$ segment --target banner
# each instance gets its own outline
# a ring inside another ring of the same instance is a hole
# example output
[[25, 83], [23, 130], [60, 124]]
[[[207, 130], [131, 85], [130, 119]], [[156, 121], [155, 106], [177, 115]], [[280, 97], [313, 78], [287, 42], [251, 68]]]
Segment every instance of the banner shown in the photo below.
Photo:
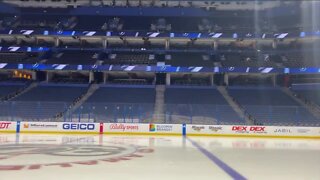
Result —
[[21, 122], [20, 128], [20, 132], [23, 133], [99, 133], [100, 131], [100, 124], [98, 123], [80, 123], [60, 122]]
[[12, 121], [0, 121], [0, 132], [5, 132], [9, 133], [16, 132], [16, 129], [17, 123]]
[[61, 134], [122, 134], [151, 135], [167, 135], [212, 136], [218, 136], [251, 137], [249, 136], [258, 137], [287, 137], [316, 138], [320, 138], [320, 127], [299, 127], [277, 126], [257, 126], [235, 125], [201, 125], [187, 124], [189, 125], [181, 124], [158, 124], [120, 123], [84, 123], [62, 122], [24, 122], [0, 121], [0, 132], [8, 133], [10, 132], [15, 133], [39, 133], [48, 134], [52, 133]]
[[71, 36], [87, 37], [85, 38], [96, 37], [100, 38], [107, 37], [122, 37], [141, 38], [145, 37], [152, 38], [162, 38], [160, 39], [168, 38], [172, 39], [179, 38], [191, 39], [195, 38], [200, 39], [274, 39], [297, 38], [303, 38], [320, 37], [320, 31], [298, 32], [284, 32], [272, 33], [240, 32], [233, 32], [235, 33], [227, 32], [213, 32], [209, 33], [203, 32], [156, 32], [134, 31], [117, 31], [119, 32], [111, 31], [93, 31], [85, 30], [81, 31], [67, 30], [59, 30], [55, 31], [49, 30], [23, 29], [6, 29], [4, 30], [0, 30], [0, 34], [5, 35], [14, 35], [37, 36], [57, 36], [61, 37], [66, 36], [73, 37]]
[[274, 137], [278, 136], [289, 137], [320, 137], [320, 127], [299, 127], [277, 126], [253, 126], [237, 125], [231, 126], [233, 125], [186, 125], [186, 135], [198, 135], [233, 136], [259, 136]]
[[150, 132], [154, 134], [173, 134], [182, 135], [182, 125], [180, 124], [149, 124], [149, 132]]
[[158, 134], [171, 135], [169, 134], [176, 135], [182, 135], [182, 125], [180, 124], [148, 124], [128, 123], [105, 123], [104, 126], [104, 133], [109, 134], [115, 133], [116, 134], [122, 134], [120, 133], [127, 134], [125, 133], [132, 134]]

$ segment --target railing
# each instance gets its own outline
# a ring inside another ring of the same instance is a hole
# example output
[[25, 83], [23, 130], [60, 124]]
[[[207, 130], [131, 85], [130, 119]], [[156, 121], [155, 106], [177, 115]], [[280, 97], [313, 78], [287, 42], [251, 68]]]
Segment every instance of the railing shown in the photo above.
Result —
[[[59, 120], [69, 122], [117, 122], [140, 123], [149, 123], [154, 121], [153, 117], [154, 111], [154, 104], [143, 104], [133, 103], [129, 104], [103, 103], [85, 103], [74, 111], [69, 113], [65, 113]], [[156, 123], [165, 123], [210, 124], [219, 124], [223, 125], [234, 124], [245, 124], [245, 119], [240, 118], [234, 110], [228, 105], [191, 104], [190, 104], [166, 104], [164, 108], [164, 120]], [[55, 116], [57, 112], [62, 112], [69, 107], [71, 103], [59, 102], [0, 102], [0, 120], [7, 121], [57, 121]], [[320, 120], [312, 116], [305, 108], [296, 106], [243, 106], [243, 108], [251, 114], [260, 125], [283, 125], [320, 126]]]

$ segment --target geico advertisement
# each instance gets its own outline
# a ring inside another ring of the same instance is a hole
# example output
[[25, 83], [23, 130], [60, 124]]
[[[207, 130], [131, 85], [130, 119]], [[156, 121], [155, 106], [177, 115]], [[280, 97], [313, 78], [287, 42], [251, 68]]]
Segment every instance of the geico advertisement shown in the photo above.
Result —
[[99, 130], [99, 124], [97, 123], [72, 123], [66, 122], [62, 123], [54, 122], [22, 122], [20, 128], [21, 128], [21, 132], [43, 131], [45, 132], [50, 131], [81, 131], [98, 132]]
[[0, 131], [9, 131], [16, 130], [16, 122], [6, 121], [0, 121]]
[[63, 130], [80, 131], [97, 131], [99, 126], [99, 124], [91, 123], [64, 123], [62, 124], [62, 128]]

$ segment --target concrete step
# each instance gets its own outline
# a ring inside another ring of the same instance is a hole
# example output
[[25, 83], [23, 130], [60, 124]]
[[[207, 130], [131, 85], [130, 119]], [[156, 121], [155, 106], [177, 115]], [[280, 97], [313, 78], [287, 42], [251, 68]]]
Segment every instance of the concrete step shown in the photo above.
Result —
[[165, 87], [166, 89], [165, 85], [157, 85], [156, 88], [156, 93], [155, 102], [154, 113], [152, 122], [163, 123], [164, 123], [165, 119], [164, 114], [164, 99]]

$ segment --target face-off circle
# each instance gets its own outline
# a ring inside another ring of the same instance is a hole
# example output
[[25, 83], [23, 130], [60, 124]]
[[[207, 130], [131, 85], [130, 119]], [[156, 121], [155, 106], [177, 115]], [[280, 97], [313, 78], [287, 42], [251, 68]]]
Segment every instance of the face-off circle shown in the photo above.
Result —
[[141, 146], [118, 144], [106, 143], [102, 145], [83, 145], [61, 144], [12, 144], [0, 145], [0, 170], [12, 170], [35, 169], [39, 169], [46, 166], [50, 166], [71, 167], [76, 164], [87, 165], [95, 165], [101, 162], [117, 162], [125, 160], [130, 160], [139, 157], [143, 157], [143, 154], [153, 152], [153, 149], [151, 149]]

